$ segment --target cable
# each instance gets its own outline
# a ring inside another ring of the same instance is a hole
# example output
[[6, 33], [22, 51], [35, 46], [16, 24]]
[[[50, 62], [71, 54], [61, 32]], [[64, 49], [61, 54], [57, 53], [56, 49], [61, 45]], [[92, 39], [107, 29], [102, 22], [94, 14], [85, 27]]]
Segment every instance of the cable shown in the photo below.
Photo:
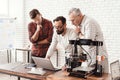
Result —
[[79, 45], [88, 55], [90, 58], [90, 63], [88, 65], [89, 67], [92, 62], [92, 59], [89, 53], [80, 45]]
[[[87, 53], [90, 58], [90, 63], [88, 65], [89, 67], [92, 62], [92, 59], [89, 53], [79, 44], [80, 47]], [[79, 40], [79, 38], [76, 38], [75, 42], [74, 43], [75, 50], [74, 53], [78, 53], [77, 50], [77, 40]]]

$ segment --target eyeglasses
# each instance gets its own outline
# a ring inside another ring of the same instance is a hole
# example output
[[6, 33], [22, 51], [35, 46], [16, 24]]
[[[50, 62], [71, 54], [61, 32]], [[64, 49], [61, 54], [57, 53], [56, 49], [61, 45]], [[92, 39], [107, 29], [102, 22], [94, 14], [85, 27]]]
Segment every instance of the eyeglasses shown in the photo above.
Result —
[[55, 26], [54, 25], [55, 29], [60, 30], [63, 28], [64, 24], [61, 26]]
[[76, 16], [69, 21], [72, 21], [73, 22], [77, 19], [79, 15]]

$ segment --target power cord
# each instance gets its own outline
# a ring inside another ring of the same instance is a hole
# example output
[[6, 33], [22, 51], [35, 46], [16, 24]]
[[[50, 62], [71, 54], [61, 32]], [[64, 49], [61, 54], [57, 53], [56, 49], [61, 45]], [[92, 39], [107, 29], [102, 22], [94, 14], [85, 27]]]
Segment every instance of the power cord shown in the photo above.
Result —
[[88, 65], [89, 67], [92, 62], [92, 59], [89, 53], [90, 52], [88, 52], [80, 45], [79, 45], [88, 55], [90, 58], [90, 63]]
[[[90, 63], [88, 65], [89, 67], [92, 62], [92, 59], [89, 53], [90, 52], [88, 52], [79, 44], [80, 47], [87, 53], [90, 58]], [[79, 38], [76, 38], [75, 42], [74, 43], [75, 51], [73, 52], [78, 53], [77, 50], [77, 40], [79, 40]]]

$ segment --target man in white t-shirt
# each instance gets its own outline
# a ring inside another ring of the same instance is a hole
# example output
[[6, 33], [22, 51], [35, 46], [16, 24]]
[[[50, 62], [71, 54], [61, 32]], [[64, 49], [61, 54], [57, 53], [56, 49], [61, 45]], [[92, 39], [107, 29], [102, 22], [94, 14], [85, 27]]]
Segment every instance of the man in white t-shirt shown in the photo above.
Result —
[[[46, 58], [49, 59], [50, 59], [50, 58], [56, 49], [57, 44], [59, 43], [59, 45], [63, 48], [65, 52], [70, 53], [72, 53], [73, 48], [71, 44], [69, 44], [69, 40], [75, 40], [79, 37], [78, 36], [73, 29], [66, 27], [66, 18], [62, 17], [64, 16], [61, 16], [57, 17], [57, 18], [53, 20], [55, 29], [54, 32], [52, 39], [51, 45], [50, 46], [47, 52]], [[80, 53], [80, 48], [79, 51]]]

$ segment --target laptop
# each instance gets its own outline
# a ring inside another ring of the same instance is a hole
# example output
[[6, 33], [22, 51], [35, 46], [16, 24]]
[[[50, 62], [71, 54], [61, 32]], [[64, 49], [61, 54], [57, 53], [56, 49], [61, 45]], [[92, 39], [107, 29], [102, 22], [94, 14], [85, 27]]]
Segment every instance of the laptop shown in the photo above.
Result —
[[[111, 64], [110, 62], [111, 75], [112, 80], [119, 80], [120, 79], [120, 69], [119, 60], [117, 60], [113, 61]], [[117, 79], [118, 77], [119, 79]]]
[[33, 61], [35, 62], [36, 66], [44, 69], [56, 71], [61, 70], [61, 69], [57, 67], [57, 68], [54, 67], [51, 61], [51, 60], [43, 58], [37, 57], [32, 57]]

